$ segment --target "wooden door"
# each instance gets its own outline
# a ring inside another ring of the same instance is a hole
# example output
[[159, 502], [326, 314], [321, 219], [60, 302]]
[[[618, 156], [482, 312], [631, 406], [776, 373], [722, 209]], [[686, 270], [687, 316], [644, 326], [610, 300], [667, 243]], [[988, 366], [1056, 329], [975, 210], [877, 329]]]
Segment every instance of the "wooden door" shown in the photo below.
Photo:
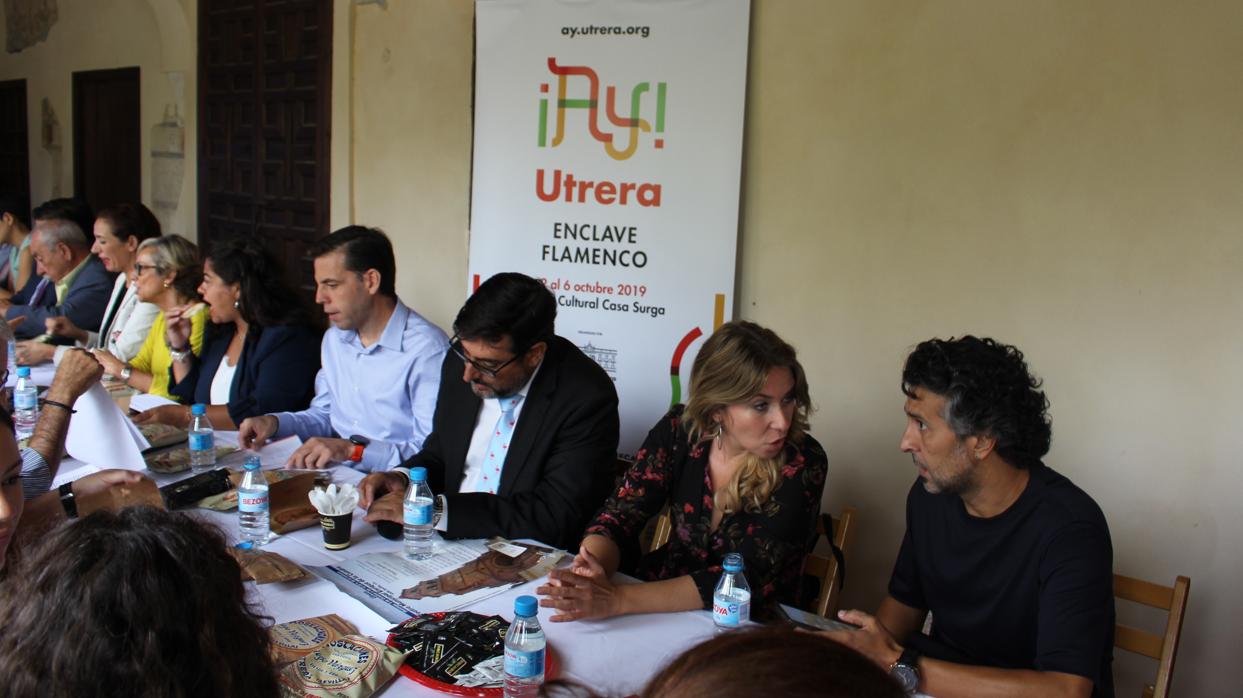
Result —
[[283, 259], [296, 283], [311, 291], [315, 286], [306, 250], [310, 243], [328, 232], [329, 154], [331, 90], [331, 0], [200, 0], [200, 122], [199, 241], [209, 249], [213, 241], [243, 235], [256, 235]]
[[84, 199], [96, 210], [119, 203], [141, 201], [140, 71], [137, 67], [106, 70], [74, 72], [72, 77], [74, 148], [73, 159], [75, 196]]
[[0, 194], [17, 198], [27, 205], [26, 215], [29, 216], [30, 195], [29, 146], [26, 89], [26, 80], [0, 81]]

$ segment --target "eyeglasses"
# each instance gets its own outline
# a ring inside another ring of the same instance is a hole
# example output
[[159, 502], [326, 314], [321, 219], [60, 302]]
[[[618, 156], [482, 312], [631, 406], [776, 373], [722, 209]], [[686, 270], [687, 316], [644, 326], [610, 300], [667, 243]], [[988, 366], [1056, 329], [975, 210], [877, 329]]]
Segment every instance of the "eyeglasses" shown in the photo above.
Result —
[[152, 270], [158, 272], [160, 271], [161, 267], [157, 265], [150, 265], [139, 263], [134, 263], [135, 277], [140, 276], [147, 270]]
[[529, 349], [529, 347], [517, 353], [510, 359], [498, 364], [492, 365], [495, 362], [489, 362], [486, 364], [482, 364], [468, 357], [464, 352], [461, 341], [456, 334], [450, 341], [450, 349], [465, 363], [471, 366], [481, 374], [494, 379], [505, 367], [521, 358]]

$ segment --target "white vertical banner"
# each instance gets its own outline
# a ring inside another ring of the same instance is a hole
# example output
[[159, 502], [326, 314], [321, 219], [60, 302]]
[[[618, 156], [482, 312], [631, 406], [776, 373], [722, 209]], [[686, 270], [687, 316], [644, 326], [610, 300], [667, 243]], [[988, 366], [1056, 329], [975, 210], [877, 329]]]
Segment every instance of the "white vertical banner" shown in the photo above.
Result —
[[750, 0], [476, 0], [475, 132], [468, 291], [497, 272], [518, 271], [542, 279], [558, 300], [557, 331], [601, 364], [615, 381], [620, 398], [622, 434], [619, 452], [632, 456], [649, 429], [673, 402], [684, 402], [695, 352], [715, 327], [732, 316]]

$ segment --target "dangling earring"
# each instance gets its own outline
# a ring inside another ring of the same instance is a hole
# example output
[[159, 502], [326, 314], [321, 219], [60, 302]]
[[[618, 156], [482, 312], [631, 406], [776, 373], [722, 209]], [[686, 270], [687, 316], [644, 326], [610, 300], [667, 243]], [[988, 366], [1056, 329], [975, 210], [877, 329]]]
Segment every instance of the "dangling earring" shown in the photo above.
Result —
[[718, 449], [722, 448], [721, 447], [721, 439], [723, 432], [723, 425], [720, 421], [716, 423], [717, 429], [714, 438], [715, 444]]

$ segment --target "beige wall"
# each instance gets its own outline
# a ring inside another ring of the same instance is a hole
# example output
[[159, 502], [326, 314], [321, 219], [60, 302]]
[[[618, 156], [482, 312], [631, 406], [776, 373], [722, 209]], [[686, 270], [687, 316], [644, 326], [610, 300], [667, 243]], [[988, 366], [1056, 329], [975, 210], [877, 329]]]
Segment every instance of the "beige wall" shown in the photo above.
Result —
[[[813, 427], [831, 452], [828, 505], [861, 507], [861, 538], [846, 591], [846, 601], [872, 607], [880, 597], [901, 533], [903, 499], [914, 475], [909, 459], [896, 451], [902, 423], [899, 370], [906, 351], [922, 338], [974, 332], [1018, 344], [1046, 383], [1054, 419], [1054, 448], [1047, 461], [1095, 496], [1111, 522], [1117, 571], [1170, 583], [1179, 572], [1193, 578], [1191, 601], [1176, 685], [1179, 695], [1226, 695], [1220, 667], [1232, 665], [1243, 605], [1235, 585], [1243, 575], [1243, 517], [1238, 499], [1243, 481], [1234, 411], [1242, 387], [1243, 239], [1243, 92], [1239, 91], [1243, 6], [1237, 3], [1083, 2], [958, 2], [759, 0], [753, 12], [739, 293], [741, 316], [771, 325], [801, 349], [820, 410]], [[1120, 695], [1138, 695], [1129, 661], [1120, 671]]]
[[[1166, 582], [1186, 573], [1194, 582], [1176, 684], [1179, 695], [1226, 696], [1243, 602], [1233, 585], [1243, 577], [1243, 511], [1236, 501], [1243, 487], [1234, 405], [1243, 386], [1242, 270], [1243, 92], [1238, 90], [1243, 41], [1243, 4], [1122, 0], [1019, 2], [872, 0], [754, 0], [739, 267], [739, 315], [772, 326], [800, 348], [818, 406], [813, 428], [831, 453], [827, 506], [857, 505], [862, 518], [846, 591], [847, 603], [872, 608], [881, 596], [902, 528], [902, 503], [914, 471], [896, 447], [902, 421], [898, 376], [904, 354], [922, 338], [972, 332], [1019, 344], [1045, 382], [1053, 407], [1055, 440], [1048, 462], [1093, 494], [1111, 522], [1118, 571]], [[465, 282], [471, 141], [472, 4], [465, 0], [390, 0], [386, 7], [335, 0], [331, 222], [380, 225], [394, 237], [400, 260], [399, 291], [412, 306], [447, 327], [462, 299]], [[64, 126], [69, 122], [69, 70], [143, 64], [144, 128], [150, 100], [160, 52], [133, 42], [92, 49], [98, 33], [69, 13], [87, 0], [61, 0], [62, 20], [49, 43], [0, 60], [0, 75], [31, 78], [32, 129], [37, 125], [39, 91], [53, 95]], [[1152, 665], [1123, 658], [1117, 664], [1121, 696], [1132, 696]], [[138, 0], [113, 0], [108, 8], [155, 29]], [[77, 54], [48, 51], [73, 26]], [[47, 163], [33, 163], [37, 195], [49, 189]], [[192, 74], [187, 73], [187, 114], [193, 115]]]
[[[382, 228], [392, 236], [398, 260], [398, 292], [406, 302], [440, 326], [448, 328], [465, 295], [472, 135], [471, 115], [473, 31], [473, 3], [457, 0], [404, 0], [387, 6], [367, 5], [353, 7], [352, 130], [352, 177], [354, 222]], [[335, 128], [334, 143], [345, 134]]]
[[[142, 201], [151, 206], [152, 128], [164, 120], [166, 106], [175, 104], [185, 123], [185, 171], [177, 209], [171, 217], [170, 231], [195, 239], [196, 197], [194, 171], [196, 164], [194, 118], [196, 81], [194, 43], [196, 29], [195, 0], [58, 0], [59, 18], [45, 40], [17, 54], [0, 53], [0, 80], [22, 78], [26, 80], [30, 141], [31, 198], [34, 206], [52, 197], [73, 195], [73, 145], [72, 72], [137, 66], [140, 70]], [[60, 124], [60, 149], [45, 149], [41, 143], [42, 101], [47, 97]], [[5, 24], [0, 21], [0, 46], [4, 42]], [[184, 85], [179, 96], [176, 84]]]

